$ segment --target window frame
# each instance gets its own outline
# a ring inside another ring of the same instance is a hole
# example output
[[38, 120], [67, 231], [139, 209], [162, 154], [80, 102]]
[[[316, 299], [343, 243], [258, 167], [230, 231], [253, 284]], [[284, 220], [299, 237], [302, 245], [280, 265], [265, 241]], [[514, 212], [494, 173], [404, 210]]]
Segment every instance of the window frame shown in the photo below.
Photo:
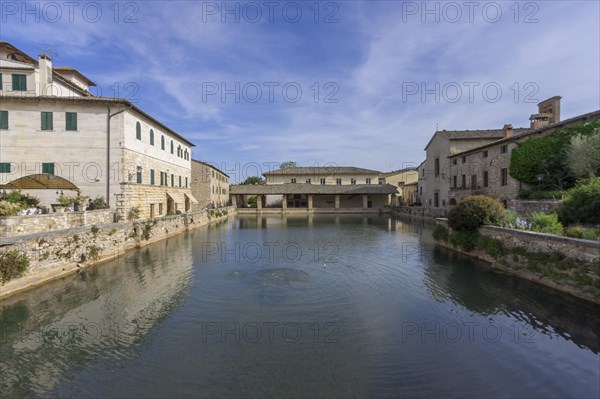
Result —
[[41, 119], [41, 123], [40, 128], [41, 131], [53, 131], [53, 112], [49, 111], [41, 111], [40, 115]]
[[78, 129], [78, 121], [77, 112], [65, 112], [65, 130], [68, 131], [77, 131]]
[[27, 74], [11, 74], [12, 76], [12, 91], [27, 91]]

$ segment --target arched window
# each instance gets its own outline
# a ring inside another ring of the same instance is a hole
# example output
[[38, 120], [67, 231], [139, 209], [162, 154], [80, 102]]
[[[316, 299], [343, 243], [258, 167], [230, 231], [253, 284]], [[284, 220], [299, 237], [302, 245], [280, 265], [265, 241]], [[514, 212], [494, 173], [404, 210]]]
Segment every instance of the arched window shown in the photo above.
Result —
[[178, 146], [177, 151], [177, 156], [181, 158], [182, 157], [182, 153], [181, 146]]
[[165, 150], [165, 140], [164, 136], [161, 136], [161, 149], [164, 150]]
[[153, 145], [154, 145], [154, 132], [152, 128], [150, 131], [150, 144]]
[[136, 122], [136, 138], [139, 140], [141, 140], [141, 126], [140, 122]]
[[174, 144], [173, 140], [171, 140], [171, 144], [170, 149], [171, 154], [174, 154]]

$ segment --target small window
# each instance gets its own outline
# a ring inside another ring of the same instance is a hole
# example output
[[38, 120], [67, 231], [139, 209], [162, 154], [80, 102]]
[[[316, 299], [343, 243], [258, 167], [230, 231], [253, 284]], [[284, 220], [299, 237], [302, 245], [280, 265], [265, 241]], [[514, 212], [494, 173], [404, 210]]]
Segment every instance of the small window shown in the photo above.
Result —
[[141, 140], [142, 138], [141, 130], [141, 126], [140, 122], [136, 122], [136, 139]]
[[143, 183], [142, 182], [142, 169], [139, 165], [136, 170], [136, 182], [139, 184]]
[[453, 159], [453, 165], [456, 165], [457, 163], [457, 159]]
[[161, 136], [161, 149], [164, 150], [165, 150], [165, 140], [164, 136]]
[[292, 178], [291, 181], [291, 183], [296, 183], [296, 178]]
[[321, 178], [320, 180], [320, 184], [323, 185], [327, 184], [326, 183], [326, 179], [325, 178]]
[[462, 159], [462, 163], [466, 163], [466, 156], [463, 156]]
[[462, 176], [462, 184], [461, 188], [464, 189], [466, 189], [466, 176], [464, 173]]
[[4, 163], [0, 163], [0, 173], [10, 173], [11, 171], [11, 165], [10, 163], [2, 162]]
[[70, 131], [77, 131], [77, 113], [75, 112], [66, 112], [65, 115], [65, 130]]
[[356, 185], [356, 179], [355, 178], [351, 178], [351, 185]]
[[182, 178], [183, 177], [179, 176], [179, 186], [181, 189], [182, 185]]
[[440, 172], [440, 162], [439, 158], [437, 158], [435, 159], [434, 168], [435, 176], [439, 176]]
[[26, 75], [22, 74], [13, 74], [12, 77], [12, 90], [15, 91], [26, 91], [27, 89], [26, 79]]
[[54, 175], [55, 171], [55, 167], [54, 163], [42, 163], [42, 173]]
[[486, 151], [483, 151], [483, 157], [486, 158], [488, 157], [488, 150], [484, 150]]
[[503, 145], [501, 148], [501, 153], [503, 154], [508, 153], [508, 147], [507, 145]]
[[174, 143], [172, 139], [170, 145], [170, 150], [171, 154], [174, 154]]
[[153, 185], [155, 184], [155, 172], [152, 168], [150, 171], [150, 184]]
[[506, 168], [502, 168], [501, 171], [501, 186], [507, 186], [508, 184], [508, 169]]
[[457, 187], [457, 176], [455, 176], [457, 175], [453, 176], [453, 189], [456, 189]]
[[185, 177], [185, 188], [188, 188], [188, 177]]
[[0, 129], [7, 130], [8, 128], [8, 111], [0, 111]]
[[484, 187], [488, 187], [489, 182], [489, 178], [488, 171], [484, 171], [483, 174], [483, 185]]
[[51, 112], [41, 112], [41, 130], [53, 130], [53, 113]]
[[371, 184], [371, 178], [366, 178], [366, 184]]
[[175, 182], [174, 178], [174, 174], [171, 174], [171, 187], [174, 187], [175, 185], [174, 180]]
[[154, 146], [154, 133], [153, 129], [150, 129], [149, 137], [150, 145]]
[[164, 172], [160, 172], [160, 185], [163, 186], [164, 184]]
[[336, 185], [342, 185], [342, 179], [340, 178], [336, 178]]

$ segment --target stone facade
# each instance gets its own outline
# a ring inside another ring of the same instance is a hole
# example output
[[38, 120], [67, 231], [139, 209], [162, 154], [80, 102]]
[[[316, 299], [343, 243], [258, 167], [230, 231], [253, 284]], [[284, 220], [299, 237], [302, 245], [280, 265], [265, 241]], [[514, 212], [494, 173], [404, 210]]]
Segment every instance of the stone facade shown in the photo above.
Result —
[[229, 176], [217, 168], [210, 164], [202, 161], [192, 160], [192, 193], [199, 203], [192, 204], [192, 209], [197, 210], [214, 207], [221, 207], [228, 204], [230, 191]]
[[526, 216], [536, 212], [551, 213], [557, 210], [561, 203], [561, 200], [512, 200], [512, 206], [513, 210], [517, 212], [518, 214]]
[[114, 219], [114, 211], [110, 209], [102, 209], [102, 210], [56, 213], [40, 215], [22, 216], [6, 217], [0, 218], [0, 237], [9, 237], [74, 228], [78, 227], [112, 223]]

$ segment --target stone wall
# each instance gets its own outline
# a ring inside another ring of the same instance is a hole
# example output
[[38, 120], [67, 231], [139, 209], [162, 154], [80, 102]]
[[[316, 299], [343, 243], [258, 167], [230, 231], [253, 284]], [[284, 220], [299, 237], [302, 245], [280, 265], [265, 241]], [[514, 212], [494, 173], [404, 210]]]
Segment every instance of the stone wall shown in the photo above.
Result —
[[138, 248], [174, 235], [217, 221], [226, 219], [235, 213], [235, 209], [230, 207], [220, 209], [227, 212], [222, 217], [208, 212], [195, 212], [186, 214], [167, 216], [136, 222], [123, 222], [73, 228], [65, 230], [32, 234], [16, 237], [0, 238], [0, 252], [18, 251], [27, 255], [30, 265], [25, 275], [21, 278], [10, 281], [0, 288], [0, 298], [41, 283], [76, 271], [81, 267], [116, 257], [134, 248]]
[[518, 214], [526, 216], [536, 212], [551, 213], [557, 210], [561, 202], [562, 201], [556, 200], [513, 200], [513, 208]]
[[37, 233], [54, 231], [94, 225], [112, 223], [114, 216], [114, 211], [110, 209], [103, 209], [101, 210], [74, 212], [55, 213], [40, 215], [22, 216], [6, 217], [0, 218], [0, 237], [10, 237], [26, 235]]
[[449, 208], [444, 208], [424, 207], [426, 206], [420, 207], [401, 206], [393, 208], [392, 213], [400, 215], [405, 215], [414, 217], [434, 219], [438, 218], [445, 217], [447, 212], [448, 212]]

